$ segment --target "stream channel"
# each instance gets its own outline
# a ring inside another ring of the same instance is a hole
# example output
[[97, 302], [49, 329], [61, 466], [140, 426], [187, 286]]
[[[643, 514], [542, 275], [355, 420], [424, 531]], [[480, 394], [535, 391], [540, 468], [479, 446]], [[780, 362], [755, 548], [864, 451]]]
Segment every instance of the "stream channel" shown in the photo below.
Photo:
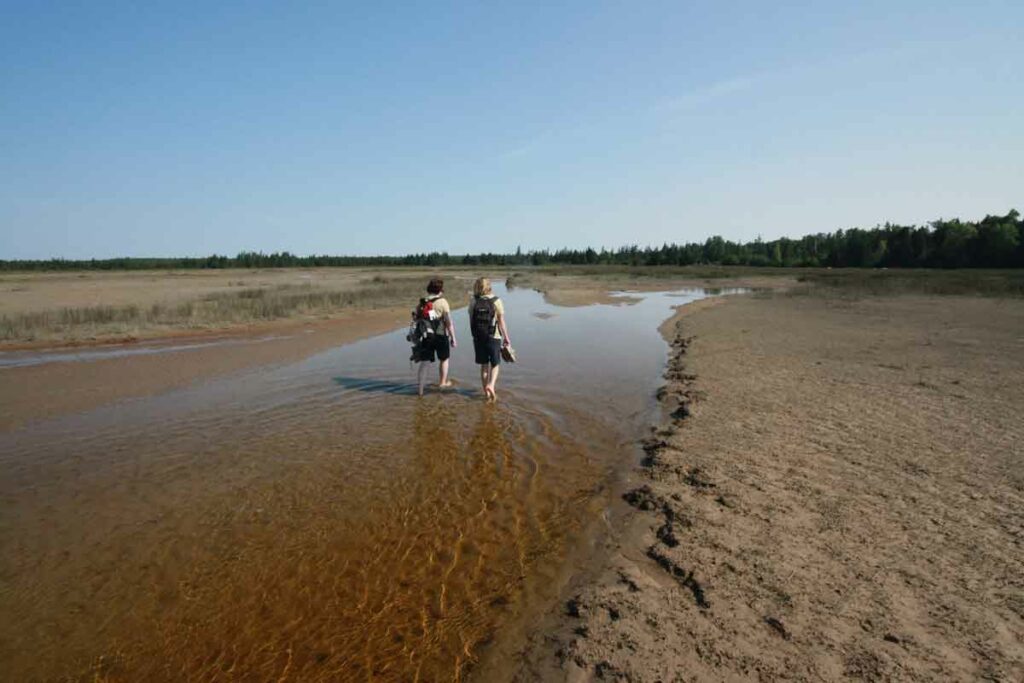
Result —
[[[656, 388], [661, 384], [668, 348], [657, 329], [678, 305], [704, 297], [703, 291], [628, 293], [619, 305], [553, 307], [536, 291], [495, 286], [504, 303], [519, 363], [503, 366], [497, 405], [482, 401], [465, 307], [453, 313], [461, 344], [452, 354], [457, 390], [417, 398], [404, 329], [328, 350], [296, 363], [269, 366], [26, 426], [0, 435], [0, 666], [4, 680], [454, 680], [473, 673], [473, 664], [505, 626], [548, 610], [588, 535], [599, 532], [614, 480], [638, 461], [637, 443], [657, 417]], [[467, 302], [470, 281], [456, 281], [448, 294], [454, 306]]]

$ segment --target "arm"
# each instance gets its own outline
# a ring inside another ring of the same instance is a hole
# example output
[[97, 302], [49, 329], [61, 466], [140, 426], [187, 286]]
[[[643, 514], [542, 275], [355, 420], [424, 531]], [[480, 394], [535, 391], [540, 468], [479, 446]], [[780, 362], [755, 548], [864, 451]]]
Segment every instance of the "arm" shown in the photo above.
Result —
[[451, 347], [456, 349], [457, 345], [454, 326], [453, 324], [450, 313], [444, 313], [444, 324], [449, 338], [451, 342]]
[[497, 316], [497, 325], [503, 339], [503, 346], [510, 346], [510, 340], [504, 315], [502, 314]]

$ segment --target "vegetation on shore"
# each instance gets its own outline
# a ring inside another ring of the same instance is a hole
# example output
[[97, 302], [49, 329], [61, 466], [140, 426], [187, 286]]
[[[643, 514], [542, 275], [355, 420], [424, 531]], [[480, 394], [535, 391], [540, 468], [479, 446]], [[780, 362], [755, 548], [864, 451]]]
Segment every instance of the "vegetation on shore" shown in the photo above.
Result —
[[457, 255], [441, 252], [396, 256], [299, 256], [288, 253], [243, 252], [234, 257], [216, 255], [200, 258], [122, 258], [95, 260], [0, 260], [0, 271], [26, 270], [45, 271], [76, 270], [217, 269], [226, 268], [444, 266], [533, 266], [554, 265], [681, 266], [703, 264], [790, 267], [978, 268], [1024, 268], [1024, 221], [1015, 209], [1002, 216], [992, 214], [979, 221], [937, 220], [925, 226], [903, 226], [888, 223], [871, 229], [854, 229], [809, 235], [799, 239], [781, 238], [776, 240], [739, 243], [715, 236], [702, 243], [668, 244], [658, 247], [627, 246], [614, 250], [592, 248], [530, 251], [510, 254], [488, 253]]
[[[425, 280], [422, 274], [393, 277], [379, 274], [343, 287], [327, 287], [310, 283], [248, 288], [212, 293], [187, 301], [141, 305], [62, 307], [0, 315], [0, 342], [20, 342], [113, 338], [178, 329], [206, 329], [308, 316], [326, 316], [357, 308], [382, 308], [409, 305], [422, 295]], [[510, 269], [509, 285], [547, 291], [566, 288], [590, 287], [612, 289], [678, 287], [687, 282], [712, 286], [728, 286], [730, 280], [738, 283], [763, 282], [765, 277], [781, 277], [792, 283], [783, 288], [787, 296], [814, 296], [842, 299], [908, 294], [1004, 297], [1024, 297], [1024, 269], [980, 270], [770, 268], [709, 266], [661, 267], [607, 266], [568, 266]]]
[[424, 285], [423, 277], [390, 278], [378, 275], [363, 281], [351, 288], [329, 289], [307, 284], [285, 284], [270, 288], [250, 288], [210, 294], [199, 299], [173, 304], [71, 307], [20, 313], [0, 316], [0, 340], [31, 341], [42, 338], [64, 337], [77, 338], [128, 334], [147, 328], [194, 328], [217, 327], [274, 320], [304, 315], [327, 315], [351, 308], [383, 308], [409, 304], [422, 294]]
[[863, 270], [819, 270], [804, 272], [796, 279], [811, 286], [791, 288], [790, 292], [796, 294], [811, 294], [821, 296], [852, 296], [856, 297], [906, 295], [914, 294], [944, 296], [980, 296], [1000, 298], [1009, 297], [1024, 297], [1024, 270], [984, 270], [978, 269], [937, 271], [920, 269]]
[[508, 278], [512, 286], [535, 288], [544, 291], [560, 287], [559, 277], [577, 287], [589, 281], [598, 286], [627, 290], [631, 285], [648, 289], [654, 286], [676, 287], [681, 280], [702, 283], [707, 287], [730, 286], [729, 280], [738, 282], [781, 278], [797, 284], [783, 288], [788, 293], [802, 295], [811, 294], [821, 296], [881, 296], [909, 294], [1011, 297], [1024, 297], [1024, 269], [854, 269], [749, 267], [739, 266], [636, 267], [628, 266], [561, 266], [539, 269], [514, 270]]

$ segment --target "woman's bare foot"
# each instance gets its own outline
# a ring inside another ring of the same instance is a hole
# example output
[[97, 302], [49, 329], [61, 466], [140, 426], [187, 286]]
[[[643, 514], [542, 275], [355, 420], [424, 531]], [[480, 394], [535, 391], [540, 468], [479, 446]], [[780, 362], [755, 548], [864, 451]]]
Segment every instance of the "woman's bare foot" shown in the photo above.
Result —
[[448, 381], [437, 386], [441, 389], [446, 389], [453, 388], [456, 384], [452, 381]]
[[496, 396], [494, 390], [490, 387], [484, 387], [485, 397], [488, 402], [495, 400]]

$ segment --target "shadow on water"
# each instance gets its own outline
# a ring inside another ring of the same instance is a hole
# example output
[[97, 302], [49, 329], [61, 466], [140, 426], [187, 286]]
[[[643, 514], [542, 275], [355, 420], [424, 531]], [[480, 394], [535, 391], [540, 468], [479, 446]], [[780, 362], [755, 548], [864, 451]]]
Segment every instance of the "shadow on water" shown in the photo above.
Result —
[[[332, 378], [334, 383], [349, 390], [367, 393], [380, 393], [404, 396], [417, 396], [417, 385], [413, 383], [353, 377], [343, 377], [339, 376]], [[440, 391], [436, 385], [427, 385], [426, 392], [456, 395], [467, 397], [478, 397], [478, 393], [468, 389], [457, 387]]]

